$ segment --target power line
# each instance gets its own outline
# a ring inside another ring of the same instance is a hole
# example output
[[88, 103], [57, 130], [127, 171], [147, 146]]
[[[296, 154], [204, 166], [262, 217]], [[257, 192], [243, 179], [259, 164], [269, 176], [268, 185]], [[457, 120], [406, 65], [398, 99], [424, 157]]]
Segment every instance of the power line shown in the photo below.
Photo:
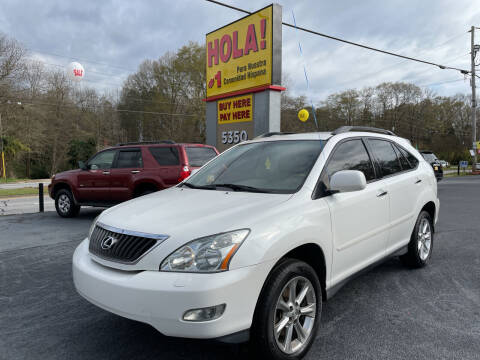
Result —
[[[12, 104], [16, 103], [19, 105], [42, 105], [59, 107], [66, 108], [77, 108], [75, 109], [83, 108], [98, 109], [102, 108], [102, 105], [94, 106], [96, 105], [72, 105], [49, 103], [41, 102], [21, 101], [16, 100], [12, 101]], [[161, 112], [147, 111], [124, 109], [116, 109], [112, 107], [110, 110], [114, 112], [138, 113], [145, 114], [156, 115], [179, 116], [185, 116], [192, 117], [199, 116], [194, 114], [176, 113], [167, 113]]]
[[[403, 55], [369, 46], [344, 39], [326, 34], [302, 27], [293, 25], [285, 22], [282, 22], [283, 25], [289, 27], [326, 38], [344, 43], [377, 52], [401, 58], [408, 60], [426, 64], [438, 67], [441, 69], [447, 69], [459, 71], [463, 74], [467, 74], [471, 72], [468, 70], [448, 66], [424, 60]], [[248, 14], [253, 14], [246, 10], [226, 4], [222, 2], [215, 0], [204, 0], [206, 1], [235, 10], [241, 12]]]

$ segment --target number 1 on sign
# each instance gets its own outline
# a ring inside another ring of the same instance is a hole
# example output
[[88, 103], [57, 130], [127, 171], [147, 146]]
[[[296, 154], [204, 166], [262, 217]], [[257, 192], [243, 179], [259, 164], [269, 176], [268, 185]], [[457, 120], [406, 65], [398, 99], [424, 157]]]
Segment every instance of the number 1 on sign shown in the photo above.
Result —
[[217, 81], [217, 87], [220, 88], [221, 86], [221, 71], [218, 71], [215, 75], [214, 77]]

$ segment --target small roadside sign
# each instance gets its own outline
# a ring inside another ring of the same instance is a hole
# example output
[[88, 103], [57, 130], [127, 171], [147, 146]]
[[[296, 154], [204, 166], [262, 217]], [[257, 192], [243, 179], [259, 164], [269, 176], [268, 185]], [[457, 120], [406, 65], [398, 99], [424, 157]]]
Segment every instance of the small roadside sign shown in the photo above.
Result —
[[460, 161], [459, 164], [460, 168], [467, 168], [468, 166], [468, 161]]

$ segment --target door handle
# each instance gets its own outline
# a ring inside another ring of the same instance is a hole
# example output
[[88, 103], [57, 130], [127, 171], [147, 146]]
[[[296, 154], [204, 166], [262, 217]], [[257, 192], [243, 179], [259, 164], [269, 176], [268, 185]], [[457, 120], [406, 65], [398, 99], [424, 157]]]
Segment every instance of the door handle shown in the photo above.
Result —
[[414, 183], [417, 184], [421, 182], [423, 181], [420, 179], [419, 179]]
[[377, 195], [377, 197], [382, 197], [388, 194], [388, 193], [387, 191], [383, 191], [381, 190]]
[[140, 172], [139, 170], [132, 170], [131, 172], [132, 174], [136, 174]]
[[110, 173], [110, 171], [103, 171], [104, 176], [105, 175], [109, 175]]

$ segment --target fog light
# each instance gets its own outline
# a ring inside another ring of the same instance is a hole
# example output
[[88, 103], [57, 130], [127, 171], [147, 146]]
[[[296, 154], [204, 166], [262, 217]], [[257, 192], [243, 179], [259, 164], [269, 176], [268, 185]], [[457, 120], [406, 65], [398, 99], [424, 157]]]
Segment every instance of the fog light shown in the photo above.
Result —
[[188, 321], [208, 321], [216, 319], [220, 317], [224, 312], [227, 304], [222, 304], [220, 305], [198, 309], [192, 309], [185, 312], [183, 316], [183, 320]]

